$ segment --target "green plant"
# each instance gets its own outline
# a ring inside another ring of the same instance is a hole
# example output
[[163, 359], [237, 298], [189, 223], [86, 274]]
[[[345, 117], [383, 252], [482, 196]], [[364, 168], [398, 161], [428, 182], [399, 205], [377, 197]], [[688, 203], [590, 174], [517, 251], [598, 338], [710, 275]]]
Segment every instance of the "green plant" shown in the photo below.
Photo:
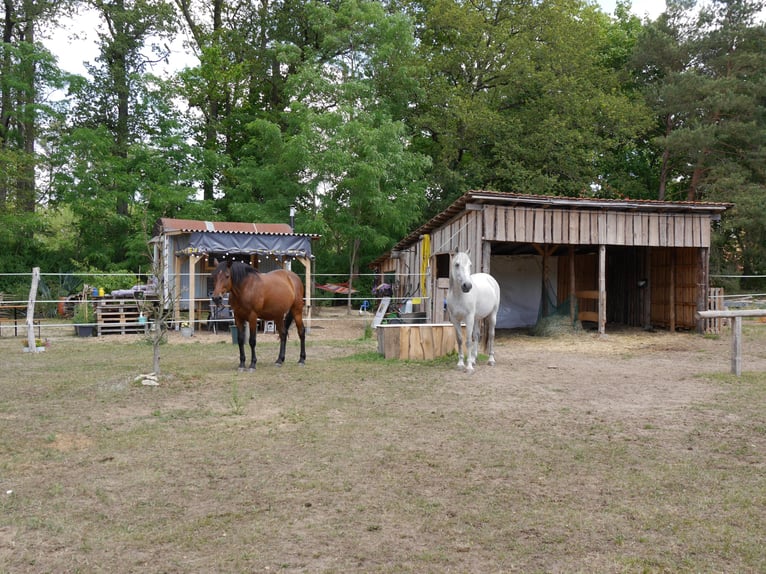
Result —
[[90, 323], [94, 321], [94, 311], [92, 305], [88, 303], [81, 302], [81, 303], [76, 304], [74, 311], [73, 318], [73, 323], [78, 324], [86, 324]]

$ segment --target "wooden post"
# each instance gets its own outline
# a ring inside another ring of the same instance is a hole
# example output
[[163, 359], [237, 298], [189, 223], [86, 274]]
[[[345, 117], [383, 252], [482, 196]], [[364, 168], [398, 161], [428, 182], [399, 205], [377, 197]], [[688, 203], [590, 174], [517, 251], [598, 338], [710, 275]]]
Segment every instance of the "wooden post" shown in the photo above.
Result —
[[731, 369], [731, 372], [737, 376], [741, 376], [742, 366], [742, 316], [736, 316], [733, 318], [732, 335]]
[[727, 310], [721, 311], [697, 311], [697, 318], [732, 318], [732, 334], [731, 357], [731, 372], [737, 376], [741, 376], [742, 364], [742, 325], [741, 321], [742, 317], [766, 317], [766, 310], [741, 310], [731, 311]]
[[669, 294], [669, 329], [671, 333], [676, 333], [676, 295], [675, 291], [676, 277], [676, 250], [671, 248], [670, 259]]
[[645, 277], [646, 283], [643, 294], [644, 306], [643, 327], [647, 330], [651, 329], [651, 316], [652, 294], [651, 262], [652, 250], [653, 248], [649, 247], [646, 249], [645, 268]]
[[36, 299], [36, 295], [38, 287], [40, 275], [40, 268], [36, 266], [33, 270], [27, 308], [27, 315], [26, 319], [27, 327], [27, 333], [28, 347], [30, 352], [36, 352], [36, 343], [34, 333], [34, 310]]
[[482, 241], [482, 258], [481, 271], [489, 274], [491, 271], [491, 265], [490, 261], [491, 257], [491, 243], [487, 241]]
[[[698, 257], [697, 264], [697, 310], [708, 310], [709, 284], [709, 260], [707, 248], [699, 248], [697, 251]], [[701, 318], [697, 322], [696, 329], [698, 333], [705, 333], [705, 320]]]
[[571, 323], [574, 325], [577, 318], [576, 313], [576, 307], [577, 303], [576, 294], [575, 260], [575, 245], [569, 245], [569, 263], [570, 307], [570, 315]]
[[598, 315], [599, 319], [598, 324], [598, 331], [601, 336], [605, 333], [606, 317], [606, 279], [605, 275], [606, 271], [606, 246], [603, 244], [599, 246], [599, 292]]
[[180, 312], [181, 292], [181, 269], [180, 259], [177, 255], [173, 254], [174, 287], [175, 291], [173, 298], [174, 304], [173, 316], [176, 324], [180, 323], [181, 311]]
[[201, 256], [194, 255], [190, 255], [189, 260], [189, 324], [192, 330], [196, 330], [195, 318], [196, 280], [196, 264], [201, 258]]
[[304, 265], [305, 271], [305, 282], [304, 286], [305, 300], [305, 307], [306, 313], [304, 319], [305, 328], [307, 335], [310, 331], [310, 327], [312, 314], [312, 276], [311, 259], [308, 257], [298, 257], [297, 259]]
[[542, 290], [541, 315], [543, 318], [548, 317], [550, 313], [548, 301], [547, 286], [549, 274], [548, 265], [548, 250], [543, 246], [542, 253], [542, 285], [541, 292]]

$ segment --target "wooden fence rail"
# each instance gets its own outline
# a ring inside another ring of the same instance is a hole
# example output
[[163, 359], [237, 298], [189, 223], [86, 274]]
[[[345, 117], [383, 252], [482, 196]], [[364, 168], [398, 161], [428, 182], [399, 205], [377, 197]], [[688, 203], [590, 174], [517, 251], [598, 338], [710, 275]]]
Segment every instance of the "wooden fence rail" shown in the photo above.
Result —
[[766, 317], [766, 309], [761, 310], [735, 310], [713, 311], [701, 311], [697, 313], [698, 317], [703, 319], [720, 318], [729, 318], [733, 320], [732, 324], [731, 373], [740, 376], [742, 369], [742, 317]]

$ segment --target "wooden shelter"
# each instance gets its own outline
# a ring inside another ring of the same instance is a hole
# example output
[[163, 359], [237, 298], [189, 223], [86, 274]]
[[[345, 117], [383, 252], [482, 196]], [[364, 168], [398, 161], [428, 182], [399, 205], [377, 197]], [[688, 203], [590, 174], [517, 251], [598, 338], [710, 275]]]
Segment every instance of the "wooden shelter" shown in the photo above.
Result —
[[470, 251], [474, 271], [490, 272], [499, 282], [502, 290], [498, 328], [526, 327], [562, 308], [575, 320], [593, 323], [602, 334], [608, 323], [647, 327], [680, 328], [700, 328], [695, 312], [707, 308], [711, 226], [731, 204], [553, 197], [472, 190], [455, 201], [452, 205], [397, 243], [391, 251], [372, 262], [381, 282], [395, 284], [395, 296], [412, 301], [414, 309], [425, 311], [429, 322], [439, 323], [447, 320], [445, 305], [449, 273], [449, 253], [455, 250]]
[[213, 286], [209, 282], [209, 277], [214, 268], [214, 259], [246, 261], [264, 273], [280, 267], [290, 267], [292, 260], [300, 261], [305, 269], [306, 300], [307, 318], [311, 317], [311, 299], [310, 292], [312, 261], [312, 241], [319, 239], [319, 235], [295, 234], [290, 225], [278, 223], [215, 222], [168, 218], [162, 218], [156, 223], [153, 241], [154, 249], [154, 259], [163, 275], [165, 290], [163, 301], [173, 301], [174, 317], [178, 322], [183, 311], [187, 311], [190, 324], [194, 326], [208, 309]]

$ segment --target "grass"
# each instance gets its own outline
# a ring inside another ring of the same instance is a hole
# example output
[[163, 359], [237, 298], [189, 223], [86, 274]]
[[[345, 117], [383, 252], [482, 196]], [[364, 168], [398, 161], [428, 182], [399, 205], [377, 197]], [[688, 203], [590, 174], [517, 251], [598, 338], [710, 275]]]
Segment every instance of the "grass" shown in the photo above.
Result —
[[[707, 357], [727, 348], [727, 340], [691, 339], [662, 339], [656, 351], [644, 342], [625, 352], [587, 349], [575, 340], [570, 356], [560, 348], [545, 354], [555, 340], [512, 338], [502, 344], [502, 365], [469, 377], [454, 370], [455, 356], [428, 362], [399, 362], [380, 359], [373, 340], [309, 341], [307, 366], [299, 367], [293, 341], [282, 369], [274, 366], [276, 343], [260, 343], [257, 373], [237, 373], [234, 346], [173, 341], [162, 348], [163, 377], [159, 388], [134, 385], [134, 376], [151, 369], [151, 347], [107, 337], [85, 343], [72, 337], [55, 340], [46, 354], [23, 354], [10, 339], [0, 339], [0, 351], [6, 362], [0, 382], [0, 572], [94, 571], [323, 572], [756, 572], [765, 571], [766, 479], [763, 466], [766, 432], [762, 414], [766, 388], [764, 369], [747, 371], [739, 380], [724, 372], [692, 371], [693, 376], [654, 381], [641, 395], [669, 392], [683, 384], [693, 397], [673, 410], [660, 412], [664, 394], [641, 408], [630, 399], [604, 398], [631, 368], [643, 385], [649, 364], [667, 358], [699, 368], [701, 344]], [[747, 334], [746, 352], [763, 357], [766, 343], [759, 330]]]

